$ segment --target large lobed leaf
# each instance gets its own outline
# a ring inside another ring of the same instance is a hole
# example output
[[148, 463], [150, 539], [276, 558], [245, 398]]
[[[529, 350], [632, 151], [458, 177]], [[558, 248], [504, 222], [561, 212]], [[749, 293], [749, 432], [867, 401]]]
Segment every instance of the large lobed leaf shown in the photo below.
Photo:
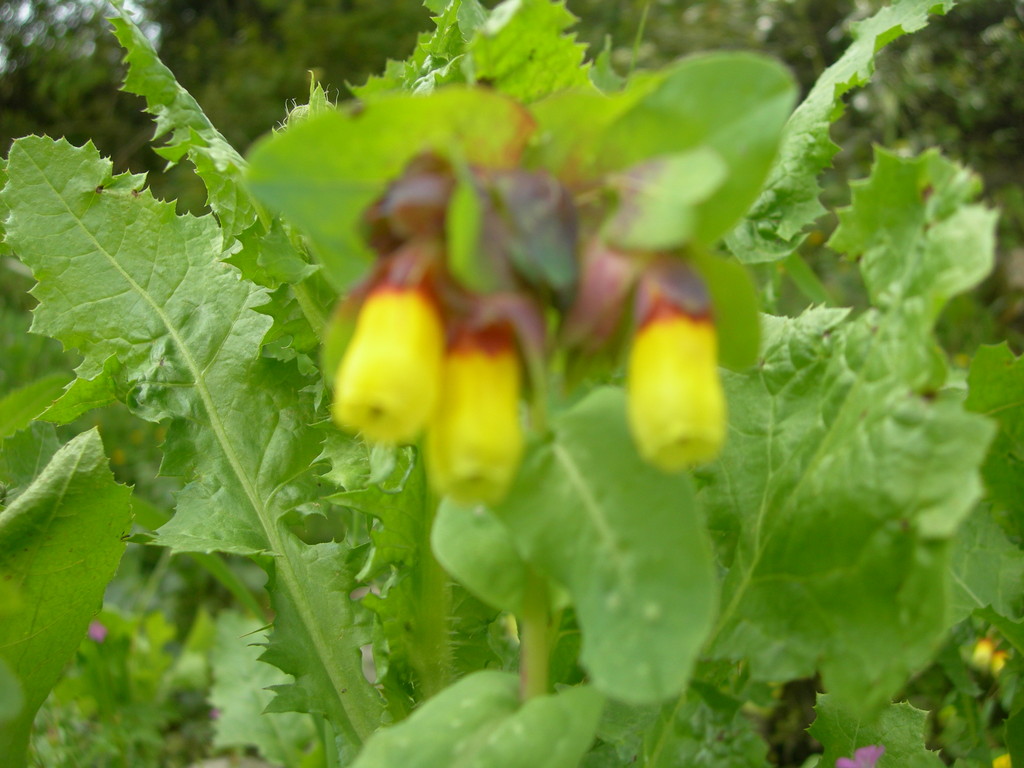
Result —
[[925, 735], [928, 713], [904, 702], [886, 706], [877, 717], [867, 721], [842, 708], [834, 696], [819, 695], [815, 708], [816, 718], [809, 730], [810, 734], [821, 743], [825, 750], [819, 765], [832, 766], [839, 757], [853, 758], [856, 750], [870, 746], [881, 746], [886, 750], [877, 763], [877, 768], [941, 768], [944, 764], [938, 755], [925, 747]]
[[817, 176], [830, 165], [839, 147], [830, 140], [829, 127], [843, 112], [843, 96], [853, 88], [865, 84], [874, 70], [874, 58], [878, 51], [897, 38], [926, 26], [930, 14], [944, 14], [956, 4], [956, 0], [897, 0], [871, 17], [853, 26], [854, 41], [839, 60], [830, 66], [818, 79], [808, 95], [787, 122], [779, 152], [763, 190], [744, 221], [735, 229], [727, 240], [730, 250], [745, 264], [783, 259], [795, 250], [803, 239], [803, 230], [826, 212], [818, 199], [821, 192]]
[[589, 77], [590, 64], [585, 62], [586, 46], [576, 42], [574, 36], [562, 33], [577, 20], [567, 9], [564, 0], [506, 0], [491, 11], [477, 28], [468, 48], [469, 54], [462, 67], [470, 76], [470, 82], [484, 82], [522, 103], [528, 103], [553, 93], [571, 88], [592, 89]]
[[[994, 430], [988, 420], [966, 412], [955, 393], [937, 392], [945, 373], [930, 332], [940, 306], [954, 293], [968, 289], [992, 266], [994, 214], [965, 202], [972, 190], [955, 167], [931, 153], [908, 161], [880, 154], [871, 178], [856, 190], [852, 209], [844, 212], [834, 242], [860, 261], [873, 296], [881, 307], [846, 323], [844, 310], [813, 309], [796, 319], [768, 318], [760, 365], [746, 374], [725, 375], [731, 411], [729, 438], [722, 459], [709, 470], [703, 496], [728, 574], [711, 653], [750, 660], [755, 677], [780, 681], [821, 671], [825, 685], [845, 707], [864, 712], [884, 702], [911, 672], [926, 662], [951, 618], [948, 579], [950, 539], [982, 493], [978, 470]], [[894, 187], [906, 192], [909, 183], [917, 193], [894, 213], [879, 205]]]
[[219, 713], [213, 727], [215, 731], [213, 747], [220, 748], [256, 746], [267, 760], [291, 768], [301, 765], [304, 749], [315, 735], [312, 718], [308, 714], [267, 712], [266, 708], [273, 704], [274, 696], [269, 688], [286, 684], [289, 679], [281, 671], [259, 661], [261, 646], [267, 639], [259, 621], [228, 610], [218, 616], [216, 624], [216, 639], [210, 654], [213, 682], [210, 689], [209, 700]]
[[106, 586], [114, 574], [125, 547], [124, 537], [131, 525], [130, 489], [116, 483], [108, 466], [98, 431], [92, 430], [78, 436], [59, 450], [38, 476], [0, 516], [0, 582], [17, 590], [17, 599], [12, 610], [4, 609], [0, 619], [0, 671], [7, 667], [20, 685], [20, 712], [6, 723], [0, 716], [0, 755], [4, 755], [4, 766], [22, 766], [33, 718], [83, 637], [90, 620], [99, 609]]
[[173, 74], [161, 61], [152, 43], [121, 7], [121, 3], [115, 3], [121, 15], [111, 19], [115, 35], [125, 50], [128, 73], [122, 89], [145, 98], [148, 110], [156, 119], [156, 137], [167, 135], [167, 144], [155, 150], [174, 164], [187, 155], [194, 164], [208, 191], [210, 205], [222, 226], [225, 245], [234, 237], [249, 227], [257, 219], [257, 209], [240, 183], [245, 164], [243, 159], [211, 123], [195, 100], [176, 80]]
[[[355, 744], [376, 726], [379, 698], [363, 679], [356, 638], [344, 633], [354, 607], [347, 598], [350, 584], [325, 583], [323, 571], [314, 569], [281, 519], [286, 513], [317, 495], [305, 474], [317, 453], [318, 438], [312, 428], [312, 395], [292, 365], [261, 357], [260, 344], [272, 320], [252, 310], [266, 301], [264, 291], [238, 278], [233, 269], [219, 260], [222, 233], [211, 217], [176, 216], [172, 206], [152, 199], [139, 177], [116, 176], [92, 146], [78, 147], [31, 136], [15, 143], [9, 155], [9, 182], [2, 195], [11, 210], [7, 238], [38, 279], [34, 330], [54, 336], [84, 353], [79, 378], [91, 378], [103, 372], [110, 357], [117, 357], [120, 384], [135, 412], [150, 420], [170, 420], [163, 472], [184, 475], [190, 482], [179, 496], [176, 516], [160, 531], [160, 542], [176, 551], [275, 553], [271, 566], [282, 632], [304, 638], [302, 658], [284, 648], [275, 662], [296, 675], [310, 709], [327, 712]], [[326, 613], [320, 604], [331, 596], [341, 607]]]
[[1010, 528], [1019, 536], [1024, 534], [1024, 426], [1024, 400], [1021, 395], [1024, 390], [1024, 358], [1016, 358], [1005, 343], [994, 347], [981, 347], [972, 362], [968, 378], [968, 395], [965, 405], [970, 410], [991, 416], [999, 423], [999, 431], [983, 468], [983, 473], [989, 498], [996, 509], [1007, 514]]
[[588, 74], [591, 66], [584, 61], [586, 46], [576, 42], [575, 37], [563, 32], [577, 20], [567, 9], [563, 0], [506, 0], [488, 12], [478, 0], [449, 0], [426, 3], [434, 13], [435, 32], [421, 34], [412, 56], [404, 62], [389, 61], [383, 76], [373, 77], [363, 86], [355, 89], [357, 97], [369, 99], [381, 93], [404, 90], [422, 94], [430, 93], [438, 86], [456, 83], [486, 84], [519, 101], [529, 102], [567, 88], [592, 88]]

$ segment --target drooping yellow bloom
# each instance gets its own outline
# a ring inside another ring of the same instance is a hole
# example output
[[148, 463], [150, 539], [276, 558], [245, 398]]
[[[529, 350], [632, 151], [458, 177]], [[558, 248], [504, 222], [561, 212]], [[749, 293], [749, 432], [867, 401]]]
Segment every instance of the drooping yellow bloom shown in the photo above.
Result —
[[369, 441], [389, 443], [411, 442], [423, 430], [433, 414], [437, 403], [444, 347], [444, 330], [439, 312], [433, 300], [421, 288], [383, 286], [371, 293], [365, 301], [358, 316], [355, 331], [337, 372], [333, 413], [335, 421], [345, 428], [361, 432]]
[[523, 432], [519, 415], [519, 400], [521, 385], [520, 363], [513, 345], [510, 339], [496, 343], [458, 343], [446, 354], [442, 377], [442, 391], [438, 408], [427, 435], [427, 468], [431, 483], [438, 493], [449, 496], [459, 503], [496, 503], [505, 495], [515, 476], [523, 451]]
[[717, 336], [711, 319], [690, 317], [677, 311], [657, 313], [644, 323], [634, 337], [628, 365], [628, 419], [641, 456], [664, 471], [676, 471], [716, 458], [724, 441], [726, 430], [726, 404], [717, 364]]
[[1009, 754], [1004, 754], [994, 759], [992, 764], [993, 768], [1012, 768], [1011, 758]]

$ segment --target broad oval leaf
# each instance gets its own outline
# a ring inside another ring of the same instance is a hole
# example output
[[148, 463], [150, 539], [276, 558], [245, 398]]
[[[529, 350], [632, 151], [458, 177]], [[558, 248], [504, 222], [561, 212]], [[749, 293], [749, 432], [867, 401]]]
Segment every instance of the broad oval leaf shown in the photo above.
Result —
[[19, 715], [0, 727], [0, 752], [10, 766], [21, 766], [33, 718], [85, 634], [89, 621], [98, 609], [108, 582], [113, 576], [125, 547], [122, 537], [131, 526], [130, 489], [115, 482], [107, 463], [98, 431], [94, 429], [75, 438], [57, 452], [36, 480], [0, 515], [0, 580], [16, 585], [19, 593], [19, 607], [0, 621], [0, 662], [6, 662], [20, 683], [23, 699]]
[[510, 99], [488, 90], [452, 86], [427, 96], [400, 94], [376, 98], [357, 113], [332, 112], [318, 115], [258, 143], [251, 153], [248, 183], [256, 197], [283, 215], [313, 240], [325, 269], [325, 276], [338, 291], [344, 290], [362, 272], [372, 256], [359, 235], [359, 223], [363, 213], [414, 156], [429, 150], [474, 164], [497, 168], [515, 168], [534, 125], [529, 113]]
[[673, 154], [704, 147], [713, 150], [724, 162], [728, 173], [716, 190], [694, 208], [694, 240], [708, 246], [723, 237], [757, 198], [776, 153], [783, 127], [796, 99], [793, 78], [780, 64], [764, 57], [743, 53], [719, 53], [686, 58], [666, 75], [661, 83], [610, 125], [597, 149], [598, 157], [615, 164], [606, 169], [623, 168], [654, 157]]
[[575, 768], [593, 740], [604, 699], [590, 687], [571, 688], [554, 695], [535, 697], [520, 706], [518, 677], [513, 674], [493, 671], [483, 671], [469, 675], [428, 701], [405, 721], [376, 733], [365, 746], [352, 768], [562, 768]]
[[555, 421], [553, 438], [531, 451], [507, 500], [496, 509], [524, 558], [537, 570], [563, 584], [571, 595], [583, 633], [581, 660], [596, 687], [610, 696], [635, 703], [655, 701], [680, 693], [687, 681], [694, 659], [710, 627], [716, 596], [716, 580], [689, 476], [665, 474], [643, 462], [634, 447], [626, 424], [624, 395], [619, 389], [598, 389]]
[[506, 527], [484, 506], [471, 507], [461, 506], [446, 498], [440, 505], [431, 533], [432, 548], [438, 560], [447, 571], [477, 597], [498, 608], [516, 614], [522, 610], [524, 585], [526, 580], [526, 564], [518, 553]]

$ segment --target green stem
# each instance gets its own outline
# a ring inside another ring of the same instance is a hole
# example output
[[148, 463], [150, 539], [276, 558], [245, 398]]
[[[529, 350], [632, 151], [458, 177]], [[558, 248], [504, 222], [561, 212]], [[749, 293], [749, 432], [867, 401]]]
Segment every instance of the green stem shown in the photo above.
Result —
[[412, 648], [410, 650], [410, 662], [418, 678], [423, 697], [428, 699], [442, 690], [451, 682], [452, 666], [452, 652], [450, 636], [450, 619], [452, 608], [451, 585], [448, 576], [432, 553], [430, 535], [439, 500], [431, 494], [426, 501], [422, 538], [419, 544], [419, 560], [417, 566], [419, 600]]
[[325, 768], [339, 768], [339, 764], [336, 744], [333, 735], [333, 728], [328, 724], [323, 716], [319, 714], [313, 714], [316, 729], [324, 751], [324, 764]]
[[647, 0], [644, 6], [641, 18], [634, 40], [630, 65], [626, 79], [631, 78], [634, 73], [639, 54], [639, 50], [642, 42], [648, 18], [651, 2]]
[[524, 701], [548, 693], [549, 683], [549, 622], [550, 624], [548, 586], [546, 581], [528, 566], [524, 594], [522, 614], [519, 621], [520, 633], [520, 683], [521, 697]]

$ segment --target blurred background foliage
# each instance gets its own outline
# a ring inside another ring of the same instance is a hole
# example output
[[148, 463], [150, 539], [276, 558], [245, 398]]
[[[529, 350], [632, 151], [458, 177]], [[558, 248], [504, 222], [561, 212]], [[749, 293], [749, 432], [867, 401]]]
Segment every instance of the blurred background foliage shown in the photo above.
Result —
[[[978, 344], [1008, 338], [1019, 350], [1024, 331], [1024, 194], [1018, 181], [1024, 176], [1024, 89], [1024, 0], [967, 0], [945, 17], [935, 18], [927, 29], [899, 40], [880, 54], [872, 84], [853, 93], [832, 137], [844, 149], [825, 178], [825, 203], [830, 209], [848, 201], [848, 180], [866, 175], [873, 142], [915, 153], [933, 145], [976, 170], [984, 179], [988, 201], [1002, 209], [998, 271], [977, 295], [960, 300], [949, 312], [942, 331], [953, 352], [970, 354]], [[253, 140], [284, 120], [289, 105], [304, 100], [311, 71], [336, 101], [350, 98], [348, 84], [361, 84], [390, 58], [403, 58], [411, 52], [417, 33], [430, 28], [429, 13], [418, 0], [131, 0], [127, 6], [139, 13], [162, 58], [232, 144], [244, 152]], [[205, 194], [186, 166], [163, 171], [163, 162], [147, 147], [154, 129], [138, 98], [118, 91], [123, 72], [120, 49], [104, 21], [110, 10], [102, 0], [10, 0], [0, 3], [0, 155], [14, 138], [31, 132], [65, 137], [77, 144], [90, 139], [121, 169], [148, 171], [156, 195], [178, 200], [181, 210], [203, 211]], [[851, 41], [851, 26], [885, 4], [879, 0], [568, 0], [568, 7], [581, 19], [576, 32], [596, 56], [607, 44], [622, 75], [636, 67], [657, 67], [690, 52], [720, 49], [757, 50], [779, 58], [793, 70], [805, 92]], [[801, 249], [839, 304], [860, 304], [859, 283], [853, 270], [821, 250], [834, 222], [827, 216]], [[779, 310], [798, 310], [805, 301], [778, 275], [762, 269], [760, 277], [784, 303]], [[3, 290], [5, 304], [25, 301], [20, 290]]]
[[[961, 369], [979, 344], [1009, 340], [1018, 353], [1024, 346], [1024, 88], [1024, 0], [968, 0], [924, 30], [888, 46], [877, 58], [877, 72], [869, 85], [852, 93], [832, 135], [842, 150], [824, 180], [824, 203], [830, 210], [849, 202], [849, 180], [867, 176], [874, 143], [914, 153], [934, 145], [983, 176], [987, 200], [1002, 210], [997, 271], [980, 290], [953, 303], [943, 318], [940, 334]], [[262, 573], [249, 563], [227, 558], [221, 567], [134, 544], [129, 549], [100, 618], [110, 639], [84, 641], [77, 663], [41, 713], [35, 747], [42, 765], [185, 765], [205, 752], [210, 737], [209, 676], [202, 660], [213, 643], [211, 618], [238, 604], [239, 588], [260, 596]], [[388, 58], [403, 59], [412, 51], [417, 33], [431, 28], [429, 13], [418, 0], [131, 0], [161, 57], [231, 143], [244, 153], [253, 140], [283, 122], [291, 106], [306, 99], [311, 71], [336, 102], [350, 98], [349, 87], [382, 70]], [[205, 191], [186, 165], [169, 169], [149, 147], [154, 127], [139, 98], [118, 91], [124, 72], [122, 53], [105, 20], [111, 9], [101, 0], [8, 0], [0, 3], [0, 157], [14, 138], [31, 133], [66, 137], [77, 145], [91, 139], [119, 170], [148, 171], [155, 194], [193, 212], [204, 212]], [[575, 32], [595, 56], [607, 47], [617, 72], [657, 67], [689, 53], [719, 49], [752, 49], [777, 57], [792, 69], [805, 92], [851, 41], [851, 26], [885, 4], [876, 0], [567, 0], [580, 22]], [[176, 480], [157, 477], [163, 428], [138, 421], [122, 406], [106, 408], [62, 429], [65, 438], [99, 422], [114, 471], [122, 482], [134, 484], [141, 530], [157, 527], [172, 507]], [[0, 396], [47, 373], [72, 369], [78, 360], [54, 341], [29, 334], [32, 279], [20, 264], [0, 249]], [[835, 223], [831, 213], [819, 222], [799, 250], [837, 305], [862, 305], [857, 268], [834, 257], [825, 244]], [[779, 264], [757, 269], [768, 309], [795, 313], [811, 302]], [[803, 717], [787, 727], [771, 726], [770, 742], [806, 744]], [[97, 674], [129, 691], [115, 700], [81, 693], [95, 688]], [[775, 709], [787, 718], [801, 708], [784, 698]], [[968, 647], [981, 628], [969, 629], [959, 646]], [[980, 709], [991, 696], [963, 710], [985, 718]], [[250, 596], [251, 620], [266, 620]], [[150, 669], [170, 670], [160, 681]]]

